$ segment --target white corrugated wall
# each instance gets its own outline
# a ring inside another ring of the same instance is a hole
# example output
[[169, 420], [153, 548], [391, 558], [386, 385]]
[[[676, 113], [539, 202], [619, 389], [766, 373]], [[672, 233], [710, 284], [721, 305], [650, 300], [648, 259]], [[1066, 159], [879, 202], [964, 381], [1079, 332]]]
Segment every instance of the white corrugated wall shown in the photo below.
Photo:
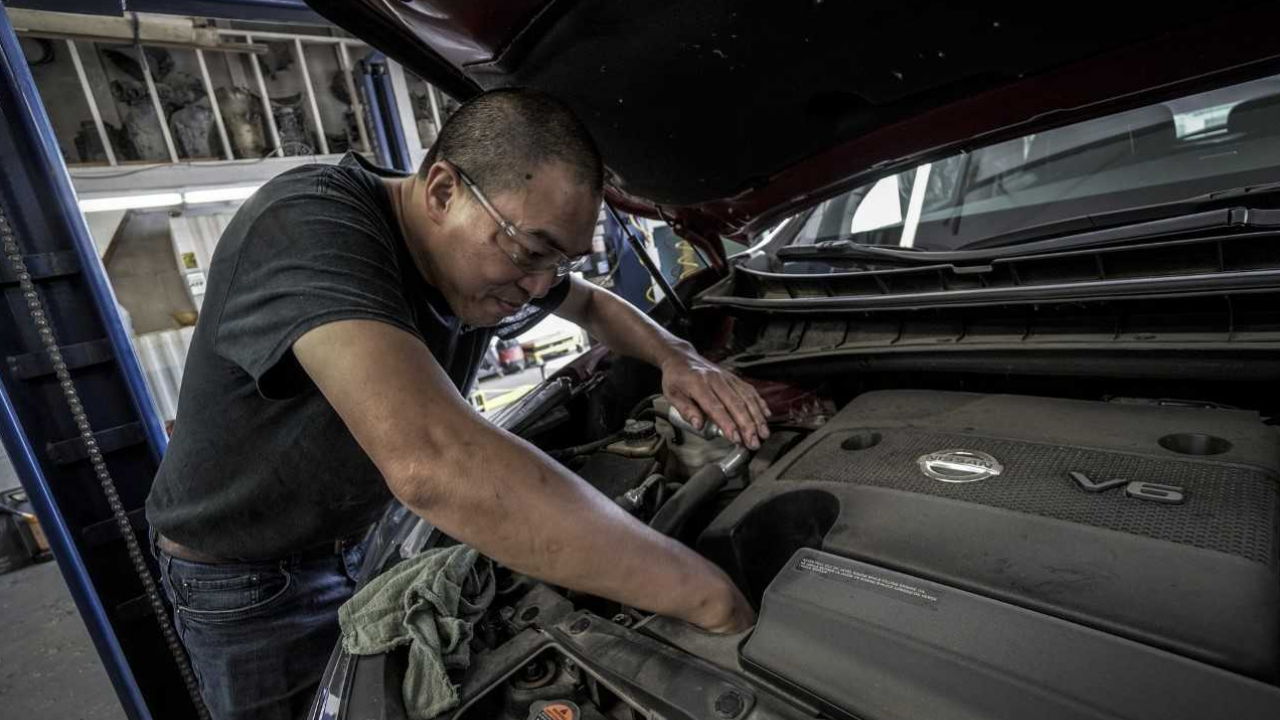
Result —
[[169, 422], [176, 418], [179, 393], [186, 358], [194, 331], [194, 326], [180, 329], [147, 333], [134, 337], [134, 345], [144, 372], [156, 406], [164, 421]]
[[170, 231], [177, 267], [184, 280], [193, 303], [197, 310], [201, 308], [211, 257], [222, 233], [234, 217], [234, 211], [201, 214], [185, 213], [169, 217]]
[[[133, 343], [140, 360], [156, 408], [165, 422], [172, 422], [176, 417], [180, 387], [187, 354], [195, 327], [185, 328], [152, 332], [133, 336]], [[205, 276], [214, 250], [222, 232], [233, 217], [234, 211], [196, 214], [192, 213], [175, 214], [170, 217], [169, 225], [174, 256], [179, 271], [183, 276], [196, 308], [200, 308], [203, 295]]]

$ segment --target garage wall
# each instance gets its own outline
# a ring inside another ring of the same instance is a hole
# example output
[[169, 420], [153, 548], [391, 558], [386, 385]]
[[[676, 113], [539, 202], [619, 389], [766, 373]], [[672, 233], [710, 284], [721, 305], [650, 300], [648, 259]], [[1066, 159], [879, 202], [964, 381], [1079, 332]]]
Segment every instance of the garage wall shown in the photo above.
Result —
[[168, 211], [134, 211], [128, 213], [118, 230], [105, 264], [118, 301], [129, 314], [135, 333], [140, 334], [164, 330], [175, 330], [183, 327], [174, 314], [196, 312], [175, 263], [171, 242]]

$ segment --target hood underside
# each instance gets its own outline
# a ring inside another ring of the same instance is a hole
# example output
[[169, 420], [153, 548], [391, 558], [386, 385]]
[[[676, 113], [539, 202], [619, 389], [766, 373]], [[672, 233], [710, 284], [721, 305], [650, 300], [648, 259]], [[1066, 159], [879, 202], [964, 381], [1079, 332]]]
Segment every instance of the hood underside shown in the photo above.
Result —
[[611, 173], [612, 197], [628, 209], [663, 217], [697, 235], [743, 236], [783, 215], [891, 168], [1087, 117], [1152, 102], [1199, 87], [1273, 71], [1280, 49], [1268, 30], [1280, 20], [1275, 4], [1230, 2], [1174, 10], [1166, 4], [1078, 3], [1067, 6], [1016, 4], [843, 3], [819, 0], [789, 3], [678, 2], [657, 0], [643, 3], [438, 0], [308, 0], [316, 10], [461, 99], [491, 87], [525, 86], [547, 91], [571, 104], [595, 134]]

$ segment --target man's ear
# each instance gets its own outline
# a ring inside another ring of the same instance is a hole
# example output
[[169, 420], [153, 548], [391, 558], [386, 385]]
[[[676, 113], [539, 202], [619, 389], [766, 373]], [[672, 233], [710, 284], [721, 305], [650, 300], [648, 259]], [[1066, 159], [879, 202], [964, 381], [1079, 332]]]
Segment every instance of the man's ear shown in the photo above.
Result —
[[442, 223], [445, 217], [457, 199], [461, 185], [456, 174], [445, 162], [437, 161], [429, 168], [424, 182], [428, 216], [437, 223]]

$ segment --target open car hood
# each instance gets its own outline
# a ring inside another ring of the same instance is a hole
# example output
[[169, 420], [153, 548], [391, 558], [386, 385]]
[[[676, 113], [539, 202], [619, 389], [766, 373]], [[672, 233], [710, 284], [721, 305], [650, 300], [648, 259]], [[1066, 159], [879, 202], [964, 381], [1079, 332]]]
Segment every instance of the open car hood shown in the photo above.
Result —
[[1268, 30], [1280, 23], [1280, 8], [1273, 3], [1223, 2], [1174, 11], [1166, 5], [1085, 2], [1062, 6], [994, 3], [978, 8], [964, 4], [803, 2], [785, 3], [679, 2], [611, 3], [598, 0], [308, 0], [314, 9], [460, 99], [497, 86], [528, 86], [555, 94], [577, 110], [600, 144], [610, 172], [610, 197], [626, 210], [665, 219], [722, 258], [718, 237], [746, 238], [784, 215], [891, 170], [1048, 127], [1151, 103], [1236, 77], [1243, 79], [1275, 71], [1280, 48]]

